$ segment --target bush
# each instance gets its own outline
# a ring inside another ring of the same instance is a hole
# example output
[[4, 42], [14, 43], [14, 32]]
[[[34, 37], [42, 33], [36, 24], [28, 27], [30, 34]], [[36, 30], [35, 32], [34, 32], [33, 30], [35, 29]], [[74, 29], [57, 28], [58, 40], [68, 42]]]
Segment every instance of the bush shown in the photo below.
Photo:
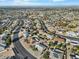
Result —
[[49, 46], [54, 46], [54, 43], [53, 42], [49, 42]]
[[11, 45], [11, 37], [8, 37], [5, 41], [5, 42], [7, 46]]
[[0, 34], [4, 33], [3, 32], [2, 28], [1, 30], [0, 28]]
[[37, 51], [39, 49], [35, 48], [35, 46], [31, 46], [31, 47], [33, 51]]
[[43, 56], [44, 59], [49, 59], [49, 55], [50, 55], [49, 51], [46, 51]]

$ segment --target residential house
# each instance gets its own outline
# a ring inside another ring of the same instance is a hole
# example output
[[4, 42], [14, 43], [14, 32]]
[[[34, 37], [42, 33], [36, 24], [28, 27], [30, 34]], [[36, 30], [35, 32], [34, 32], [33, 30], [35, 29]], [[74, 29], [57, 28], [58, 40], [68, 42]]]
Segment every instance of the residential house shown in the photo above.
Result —
[[49, 50], [50, 54], [50, 57], [49, 55], [50, 59], [63, 59], [64, 57], [63, 58], [64, 54], [64, 51], [63, 51], [59, 49], [51, 49]]
[[77, 55], [73, 53], [70, 55], [71, 59], [79, 59], [79, 55]]
[[79, 32], [75, 33], [77, 34], [77, 37], [79, 37]]
[[67, 38], [66, 39], [66, 43], [70, 43], [71, 40]]
[[33, 35], [32, 38], [35, 42], [39, 42], [40, 40], [40, 39], [37, 35]]
[[47, 38], [49, 39], [53, 39], [54, 35], [52, 34], [47, 34]]
[[69, 31], [70, 32], [66, 32], [66, 36], [75, 37], [77, 36], [75, 32]]
[[2, 37], [2, 35], [0, 35], [0, 51], [4, 50], [6, 46], [5, 42]]
[[75, 55], [75, 59], [79, 59], [79, 55]]
[[6, 38], [8, 35], [9, 34], [7, 30], [2, 33], [4, 34], [1, 34], [2, 38], [2, 39], [6, 39]]
[[37, 51], [44, 52], [42, 51], [48, 47], [41, 43], [35, 45], [35, 47], [39, 50]]
[[74, 39], [70, 39], [66, 38], [66, 43], [69, 43], [74, 46], [79, 45], [79, 41], [78, 41]]
[[58, 43], [62, 43], [65, 42], [65, 39], [61, 38], [55, 38], [54, 37], [53, 42], [58, 41]]
[[71, 45], [75, 46], [79, 46], [79, 41], [71, 40], [70, 43]]
[[63, 35], [63, 30], [56, 30], [56, 34], [60, 34]]
[[28, 31], [24, 31], [23, 36], [24, 34], [25, 39], [26, 38], [29, 36], [29, 32]]

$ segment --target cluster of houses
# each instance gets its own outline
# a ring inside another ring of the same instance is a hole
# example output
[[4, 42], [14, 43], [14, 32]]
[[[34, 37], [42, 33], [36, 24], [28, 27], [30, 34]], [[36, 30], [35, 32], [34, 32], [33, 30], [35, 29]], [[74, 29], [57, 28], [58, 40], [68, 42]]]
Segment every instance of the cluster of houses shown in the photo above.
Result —
[[[74, 39], [70, 38], [64, 38], [56, 36], [52, 34], [47, 34], [44, 36], [43, 34], [44, 34], [46, 33], [41, 34], [42, 35], [39, 34], [35, 35], [35, 34], [31, 36], [30, 37], [33, 37], [31, 38], [32, 40], [32, 45], [36, 46], [34, 47], [38, 49], [37, 50], [41, 53], [45, 51], [47, 48], [50, 53], [49, 57], [51, 58], [49, 59], [66, 59], [67, 58], [66, 51], [66, 44], [69, 43], [74, 46], [78, 46], [79, 44], [79, 42]], [[26, 38], [28, 38], [29, 36], [30, 34], [29, 33], [27, 30], [23, 30], [23, 36]], [[53, 46], [49, 46], [50, 41], [51, 42], [56, 45]], [[78, 55], [76, 55], [77, 57], [78, 59]], [[70, 57], [73, 58], [73, 56]], [[28, 40], [30, 39], [27, 39], [27, 41]]]
[[[67, 56], [65, 50], [66, 52], [66, 44], [69, 43], [74, 46], [75, 46], [79, 45], [79, 41], [77, 40], [76, 42], [75, 38], [71, 38], [57, 37], [59, 36], [56, 37], [55, 35], [46, 33], [42, 33], [40, 29], [39, 31], [38, 29], [39, 33], [35, 35], [34, 33], [34, 35], [30, 35], [28, 30], [23, 30], [23, 36], [26, 38], [30, 37], [29, 36], [33, 38], [31, 38], [32, 40], [32, 45], [36, 46], [34, 47], [37, 48], [38, 51], [42, 53], [45, 49], [47, 49], [49, 50], [50, 54], [50, 56], [49, 54], [50, 59], [66, 59]], [[70, 32], [66, 32], [66, 36], [73, 37], [75, 37], [77, 35], [79, 35], [79, 34], [71, 31]], [[54, 46], [49, 46], [49, 43], [51, 43], [49, 42], [56, 43]], [[78, 55], [76, 55], [77, 57], [78, 59]], [[28, 38], [27, 40], [29, 40]], [[63, 47], [64, 45], [64, 49]], [[71, 58], [73, 58], [72, 56]], [[62, 34], [62, 33], [61, 32], [61, 34]], [[44, 34], [45, 34], [45, 35], [44, 36]], [[48, 48], [49, 48], [50, 49], [48, 49]]]
[[68, 36], [73, 37], [79, 37], [79, 32], [77, 32], [69, 31], [63, 34], [63, 33], [62, 29], [61, 31], [56, 31], [57, 34]]
[[[67, 31], [65, 35], [68, 37], [64, 39], [66, 39], [66, 44], [69, 43], [71, 43], [69, 44], [73, 47], [69, 47], [72, 49], [70, 50], [74, 50], [76, 48], [76, 51], [72, 52], [73, 51], [67, 53], [71, 54], [70, 55], [70, 57], [68, 58], [75, 59], [79, 59], [79, 51], [78, 53], [79, 48], [77, 49], [76, 47], [79, 46], [79, 32], [68, 31], [68, 33]], [[60, 34], [62, 34], [61, 32]]]
[[[40, 54], [44, 52], [44, 50], [47, 50], [48, 49], [50, 53], [49, 57], [50, 55], [50, 59], [62, 59], [64, 54], [64, 50], [59, 48], [55, 48], [56, 46], [54, 48], [50, 47], [49, 46], [49, 42], [53, 42], [51, 43], [55, 42], [56, 43], [57, 41], [57, 45], [61, 43], [64, 43], [65, 41], [65, 39], [61, 38], [56, 37], [58, 38], [54, 38], [55, 36], [51, 34], [47, 34], [45, 35], [39, 34], [35, 35], [35, 34], [31, 36], [27, 30], [23, 29], [22, 28], [23, 32], [23, 36], [28, 39], [25, 40], [31, 40], [29, 39], [28, 36], [33, 37], [31, 38], [32, 40], [32, 42], [31, 42], [34, 47], [37, 48], [38, 52], [40, 52]], [[44, 34], [44, 33], [43, 32], [43, 34]]]
[[6, 47], [6, 45], [5, 40], [8, 34], [6, 30], [3, 34], [0, 34], [0, 51], [3, 51]]
[[[37, 48], [38, 51], [41, 53], [44, 52], [44, 50], [48, 49], [49, 50], [50, 54], [49, 56], [50, 56], [50, 59], [62, 59], [64, 54], [64, 50], [59, 48], [55, 48], [55, 47], [53, 48], [52, 47], [49, 47], [49, 42], [51, 41], [53, 43], [53, 42], [57, 42], [57, 44], [64, 43], [65, 42], [65, 39], [62, 38], [54, 38], [54, 35], [51, 34], [46, 34], [46, 36], [44, 37], [42, 35], [39, 36], [39, 35], [34, 35], [32, 36], [32, 45], [34, 45], [36, 49]], [[47, 40], [43, 39], [46, 38]], [[53, 38], [54, 38], [54, 39]], [[48, 48], [49, 48], [49, 49]]]
[[66, 43], [71, 43], [67, 46], [71, 46], [69, 48], [71, 49], [67, 49], [71, 51], [67, 53], [71, 54], [70, 55], [69, 58], [74, 59], [79, 59], [79, 40], [77, 39], [68, 39], [67, 37]]

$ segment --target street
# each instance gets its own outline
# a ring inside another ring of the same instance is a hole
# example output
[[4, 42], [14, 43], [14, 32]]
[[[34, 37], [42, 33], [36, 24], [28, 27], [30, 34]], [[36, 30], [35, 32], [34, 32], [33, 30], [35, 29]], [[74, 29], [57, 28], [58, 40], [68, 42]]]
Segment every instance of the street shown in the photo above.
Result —
[[[26, 58], [31, 59], [37, 59], [29, 53], [21, 44], [19, 40], [18, 33], [16, 33], [16, 35], [15, 33], [13, 37], [14, 43], [14, 48], [18, 51], [17, 55], [18, 54], [22, 55], [24, 59], [28, 59]], [[18, 29], [15, 31], [19, 30], [21, 29]], [[22, 22], [21, 27], [23, 24]]]

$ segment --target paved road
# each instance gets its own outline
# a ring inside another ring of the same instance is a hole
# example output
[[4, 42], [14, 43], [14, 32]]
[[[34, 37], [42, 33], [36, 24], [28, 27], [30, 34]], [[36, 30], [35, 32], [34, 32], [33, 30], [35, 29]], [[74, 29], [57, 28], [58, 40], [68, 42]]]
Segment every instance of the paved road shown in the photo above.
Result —
[[28, 59], [37, 59], [29, 53], [21, 44], [19, 41], [16, 41], [14, 44], [15, 47], [19, 54], [23, 56], [24, 59], [27, 59], [28, 56]]
[[8, 20], [8, 21], [3, 24], [5, 25], [0, 25], [0, 29], [2, 29], [2, 28], [10, 26], [12, 24], [13, 20], [11, 21], [12, 20]]
[[[64, 35], [56, 34], [54, 33], [54, 35], [60, 36], [60, 37], [67, 38], [71, 40], [79, 41], [79, 38], [71, 37], [70, 36], [64, 36]], [[48, 30], [47, 27], [45, 26], [45, 23], [42, 20], [39, 20], [40, 24], [41, 24], [41, 26], [44, 32], [48, 32]], [[53, 34], [53, 33], [52, 34]]]
[[40, 25], [41, 23], [41, 29], [42, 27], [43, 31], [47, 33], [48, 31], [48, 30], [43, 21], [39, 19]]
[[[15, 35], [14, 33], [13, 40], [15, 41], [14, 44], [14, 48], [15, 46], [14, 50], [18, 51], [14, 54], [18, 54], [22, 56], [24, 58], [22, 59], [27, 59], [28, 56], [28, 59], [37, 59], [29, 53], [21, 44], [19, 40], [18, 33], [16, 33]], [[22, 26], [24, 24], [22, 23], [19, 25]], [[17, 29], [16, 31], [19, 30], [21, 29]], [[22, 20], [21, 22], [23, 22]]]
[[4, 25], [1, 24], [0, 27], [1, 30], [2, 28], [7, 26], [9, 22], [8, 21], [4, 23]]
[[62, 35], [58, 34], [54, 34], [59, 36], [65, 38], [72, 40], [79, 41], [79, 38], [78, 38], [67, 36]]

